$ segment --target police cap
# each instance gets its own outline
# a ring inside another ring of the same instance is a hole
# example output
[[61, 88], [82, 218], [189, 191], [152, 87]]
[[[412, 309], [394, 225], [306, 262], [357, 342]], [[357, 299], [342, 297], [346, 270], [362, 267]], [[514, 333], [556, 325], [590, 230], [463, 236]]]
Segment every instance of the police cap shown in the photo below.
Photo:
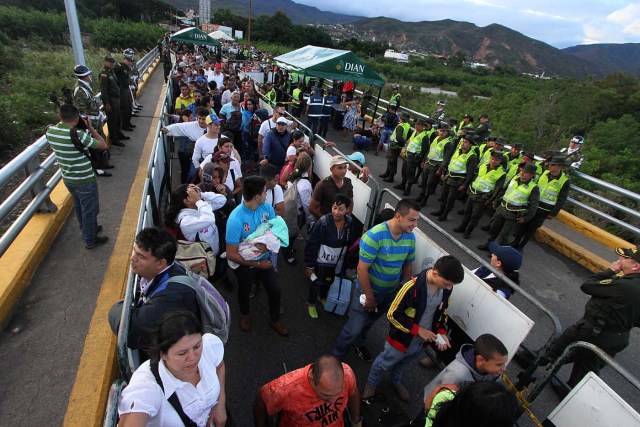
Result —
[[92, 72], [87, 66], [83, 65], [76, 65], [74, 68], [74, 74], [78, 77], [83, 77], [92, 74]]

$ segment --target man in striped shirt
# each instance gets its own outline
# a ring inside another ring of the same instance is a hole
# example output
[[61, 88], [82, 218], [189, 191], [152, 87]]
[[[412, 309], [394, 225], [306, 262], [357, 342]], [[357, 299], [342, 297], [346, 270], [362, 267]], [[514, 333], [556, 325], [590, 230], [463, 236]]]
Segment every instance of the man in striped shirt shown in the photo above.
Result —
[[395, 296], [399, 283], [403, 283], [411, 277], [411, 265], [415, 259], [415, 237], [412, 232], [419, 220], [419, 208], [413, 199], [403, 199], [396, 206], [394, 217], [390, 220], [377, 225], [366, 232], [360, 243], [359, 263], [357, 268], [358, 280], [356, 284], [357, 289], [351, 301], [348, 320], [339, 336], [331, 353], [343, 361], [351, 347], [355, 348], [357, 354], [363, 361], [372, 362], [372, 356], [365, 344], [368, 331], [376, 320], [388, 311], [389, 307]]
[[[69, 104], [65, 104], [60, 107], [58, 115], [60, 123], [49, 127], [46, 133], [46, 137], [57, 158], [63, 181], [73, 198], [74, 204], [74, 209], [82, 231], [82, 237], [86, 248], [91, 249], [108, 242], [107, 236], [97, 236], [100, 228], [97, 223], [97, 217], [99, 210], [99, 198], [96, 177], [90, 161], [85, 151], [81, 151], [82, 148], [89, 148], [107, 150], [107, 143], [92, 126], [90, 121], [80, 117], [78, 109], [74, 106]], [[77, 129], [79, 121], [86, 123], [87, 131]], [[75, 146], [73, 139], [77, 140]]]

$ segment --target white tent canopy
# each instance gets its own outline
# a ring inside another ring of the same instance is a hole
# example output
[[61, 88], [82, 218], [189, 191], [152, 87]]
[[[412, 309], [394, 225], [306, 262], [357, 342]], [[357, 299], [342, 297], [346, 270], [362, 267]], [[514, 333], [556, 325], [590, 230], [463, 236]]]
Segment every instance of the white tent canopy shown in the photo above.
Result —
[[222, 31], [218, 30], [207, 34], [211, 37], [217, 40], [221, 40], [233, 41], [234, 39]]

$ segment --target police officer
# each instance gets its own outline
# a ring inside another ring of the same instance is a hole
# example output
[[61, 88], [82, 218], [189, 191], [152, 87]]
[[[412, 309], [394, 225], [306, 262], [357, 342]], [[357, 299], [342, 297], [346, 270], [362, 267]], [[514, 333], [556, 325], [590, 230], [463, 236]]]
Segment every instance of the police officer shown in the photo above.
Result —
[[529, 221], [535, 214], [537, 210], [539, 202], [539, 190], [533, 179], [537, 170], [534, 164], [525, 164], [520, 170], [519, 176], [514, 177], [503, 189], [501, 194], [496, 200], [500, 200], [500, 205], [497, 209], [491, 220], [489, 231], [489, 237], [486, 243], [476, 247], [481, 250], [488, 250], [488, 243], [495, 240], [499, 245], [504, 246], [507, 242], [513, 231], [516, 224], [523, 224]]
[[133, 131], [135, 126], [131, 123], [131, 119], [133, 111], [133, 101], [130, 86], [132, 82], [132, 58], [125, 56], [124, 55], [122, 63], [117, 65], [114, 69], [120, 90], [120, 102], [121, 124], [121, 129], [128, 131]]
[[[100, 112], [100, 102], [95, 96], [91, 87], [92, 77], [92, 73], [90, 69], [84, 65], [76, 65], [74, 68], [74, 73], [77, 78], [76, 84], [73, 91], [73, 101], [81, 116], [87, 117], [85, 118], [91, 121], [92, 127], [103, 137], [104, 114]], [[114, 167], [109, 164], [110, 153], [106, 150], [90, 149], [91, 160], [96, 170], [97, 176], [108, 177], [112, 175], [108, 172], [103, 169], [111, 169]]]
[[387, 155], [387, 168], [385, 173], [379, 176], [384, 178], [382, 181], [392, 183], [397, 170], [397, 163], [402, 148], [405, 144], [410, 134], [411, 130], [409, 122], [409, 114], [403, 111], [400, 115], [400, 119], [398, 123], [389, 138], [389, 147]]
[[410, 137], [406, 145], [406, 153], [403, 160], [402, 175], [402, 182], [393, 188], [404, 190], [403, 195], [409, 197], [412, 185], [416, 182], [416, 171], [424, 159], [425, 154], [429, 148], [429, 136], [426, 131], [427, 120], [424, 118], [419, 118], [415, 124], [415, 131]]
[[515, 240], [508, 245], [521, 251], [534, 234], [537, 229], [542, 226], [545, 220], [555, 218], [563, 207], [567, 200], [570, 188], [570, 181], [567, 175], [563, 172], [562, 168], [566, 165], [566, 159], [563, 157], [553, 157], [549, 163], [549, 169], [542, 173], [537, 182], [539, 189], [539, 204], [538, 209], [534, 217], [526, 223], [516, 227]]
[[432, 117], [436, 122], [440, 122], [445, 120], [446, 114], [445, 110], [446, 102], [443, 100], [439, 100], [436, 104], [436, 110], [432, 113], [430, 117]]
[[[581, 290], [591, 297], [586, 303], [584, 317], [564, 331], [556, 340], [547, 353], [540, 359], [539, 364], [543, 366], [556, 359], [561, 355], [568, 345], [576, 341], [584, 341], [594, 344], [612, 357], [626, 348], [629, 343], [630, 330], [634, 327], [640, 327], [640, 252], [637, 247], [627, 248], [617, 248], [616, 253], [620, 256], [608, 269], [596, 274], [581, 285]], [[568, 383], [573, 388], [590, 370], [597, 374], [606, 364], [592, 352], [585, 349], [578, 348], [567, 363], [574, 362]]]
[[581, 152], [581, 147], [584, 143], [584, 139], [581, 135], [576, 135], [570, 140], [569, 148], [563, 148], [562, 152], [567, 155], [567, 161], [573, 169], [579, 169], [584, 160], [584, 158]]
[[512, 144], [509, 152], [505, 153], [506, 163], [505, 167], [508, 172], [512, 165], [518, 165], [521, 161], [521, 154], [523, 147], [521, 143], [516, 142]]
[[468, 197], [464, 207], [462, 223], [452, 230], [455, 232], [463, 232], [464, 239], [469, 239], [472, 232], [487, 208], [492, 204], [496, 197], [501, 191], [504, 181], [505, 171], [502, 165], [503, 153], [499, 151], [491, 151], [489, 162], [480, 164], [474, 180], [468, 188]]
[[392, 90], [392, 94], [389, 101], [389, 106], [391, 106], [395, 107], [395, 111], [399, 111], [398, 110], [400, 106], [400, 102], [401, 96], [399, 92], [399, 86], [395, 85]]
[[447, 164], [442, 166], [448, 171], [441, 178], [444, 182], [442, 193], [440, 198], [442, 201], [439, 210], [430, 213], [431, 215], [438, 216], [438, 221], [442, 222], [446, 220], [449, 212], [453, 209], [455, 202], [461, 195], [465, 193], [470, 184], [474, 180], [477, 167], [477, 157], [476, 152], [473, 148], [474, 143], [472, 135], [465, 135], [462, 139], [459, 148], [454, 151]]
[[483, 141], [490, 135], [490, 131], [489, 114], [484, 113], [479, 116], [479, 124], [476, 129], [475, 132], [479, 140], [479, 141]]
[[426, 206], [428, 197], [435, 193], [436, 188], [444, 171], [442, 164], [445, 158], [449, 158], [455, 146], [451, 140], [450, 133], [450, 125], [441, 121], [438, 127], [438, 135], [431, 143], [423, 165], [423, 171], [421, 187], [421, 192], [419, 196], [416, 200], [422, 207]]
[[121, 126], [120, 99], [120, 89], [117, 78], [113, 70], [116, 65], [115, 59], [110, 54], [104, 57], [104, 64], [99, 74], [101, 95], [102, 100], [107, 117], [109, 135], [112, 145], [125, 146], [114, 143], [123, 140], [131, 139], [122, 133]]
[[303, 93], [296, 82], [292, 84], [293, 89], [292, 94], [292, 115], [297, 118], [301, 118], [300, 117], [302, 111]]

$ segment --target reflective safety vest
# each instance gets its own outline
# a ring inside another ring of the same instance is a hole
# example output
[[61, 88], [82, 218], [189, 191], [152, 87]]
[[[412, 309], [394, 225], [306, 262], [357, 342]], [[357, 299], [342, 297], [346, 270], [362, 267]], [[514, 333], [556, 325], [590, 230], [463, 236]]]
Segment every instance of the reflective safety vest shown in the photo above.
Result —
[[433, 128], [426, 130], [427, 136], [430, 140], [431, 142], [432, 136], [432, 135], [437, 133], [437, 130]]
[[428, 134], [424, 130], [418, 134], [414, 133], [410, 139], [406, 149], [408, 154], [414, 153], [415, 154], [420, 154], [422, 150], [422, 142], [423, 138]]
[[296, 107], [300, 105], [300, 96], [302, 93], [301, 88], [300, 90], [297, 86], [293, 91], [292, 95], [293, 101], [293, 103]]
[[446, 144], [450, 142], [450, 137], [448, 136], [441, 140], [435, 139], [431, 144], [429, 152], [427, 156], [429, 160], [441, 162], [444, 156], [444, 149]]
[[399, 127], [402, 128], [402, 134], [403, 138], [406, 142], [407, 137], [410, 130], [410, 124], [408, 123], [399, 123], [394, 130], [390, 137], [390, 142], [392, 143], [396, 143], [397, 146], [397, 130]]
[[454, 175], [458, 177], [461, 175], [466, 175], [467, 172], [466, 167], [467, 162], [470, 157], [476, 153], [471, 146], [467, 153], [462, 153], [461, 150], [456, 150], [449, 163], [448, 172], [449, 176]]
[[561, 172], [560, 178], [549, 180], [550, 173], [547, 169], [540, 177], [538, 183], [540, 195], [539, 201], [548, 205], [554, 206], [557, 202], [559, 194], [564, 185], [568, 179], [565, 173]]
[[531, 180], [525, 184], [520, 184], [518, 181], [518, 177], [516, 177], [511, 180], [505, 193], [503, 197], [503, 201], [512, 206], [525, 207], [528, 205], [529, 201], [528, 200], [532, 189], [537, 185]]
[[265, 94], [265, 96], [268, 100], [270, 105], [275, 105], [277, 96], [276, 91], [272, 88], [270, 91]]
[[516, 158], [512, 159], [510, 157], [510, 153], [506, 153], [504, 154], [507, 161], [507, 165], [506, 166], [508, 170], [512, 165], [516, 165], [516, 166], [520, 164], [522, 160], [521, 159], [521, 154], [519, 154]]
[[479, 159], [479, 165], [485, 164], [489, 162], [491, 156], [492, 148], [487, 148], [486, 146], [486, 142], [485, 144], [481, 144], [478, 149]]
[[389, 101], [389, 105], [396, 106], [396, 107], [398, 106], [398, 102], [400, 98], [400, 93], [399, 93], [392, 95]]
[[507, 182], [512, 180], [517, 174], [519, 168], [519, 164], [515, 164], [514, 166], [508, 167], [505, 179]]
[[506, 173], [502, 167], [498, 166], [496, 169], [490, 170], [488, 163], [485, 163], [480, 166], [478, 171], [478, 175], [471, 185], [471, 190], [474, 194], [477, 193], [486, 193], [490, 192], [494, 190], [497, 182]]

